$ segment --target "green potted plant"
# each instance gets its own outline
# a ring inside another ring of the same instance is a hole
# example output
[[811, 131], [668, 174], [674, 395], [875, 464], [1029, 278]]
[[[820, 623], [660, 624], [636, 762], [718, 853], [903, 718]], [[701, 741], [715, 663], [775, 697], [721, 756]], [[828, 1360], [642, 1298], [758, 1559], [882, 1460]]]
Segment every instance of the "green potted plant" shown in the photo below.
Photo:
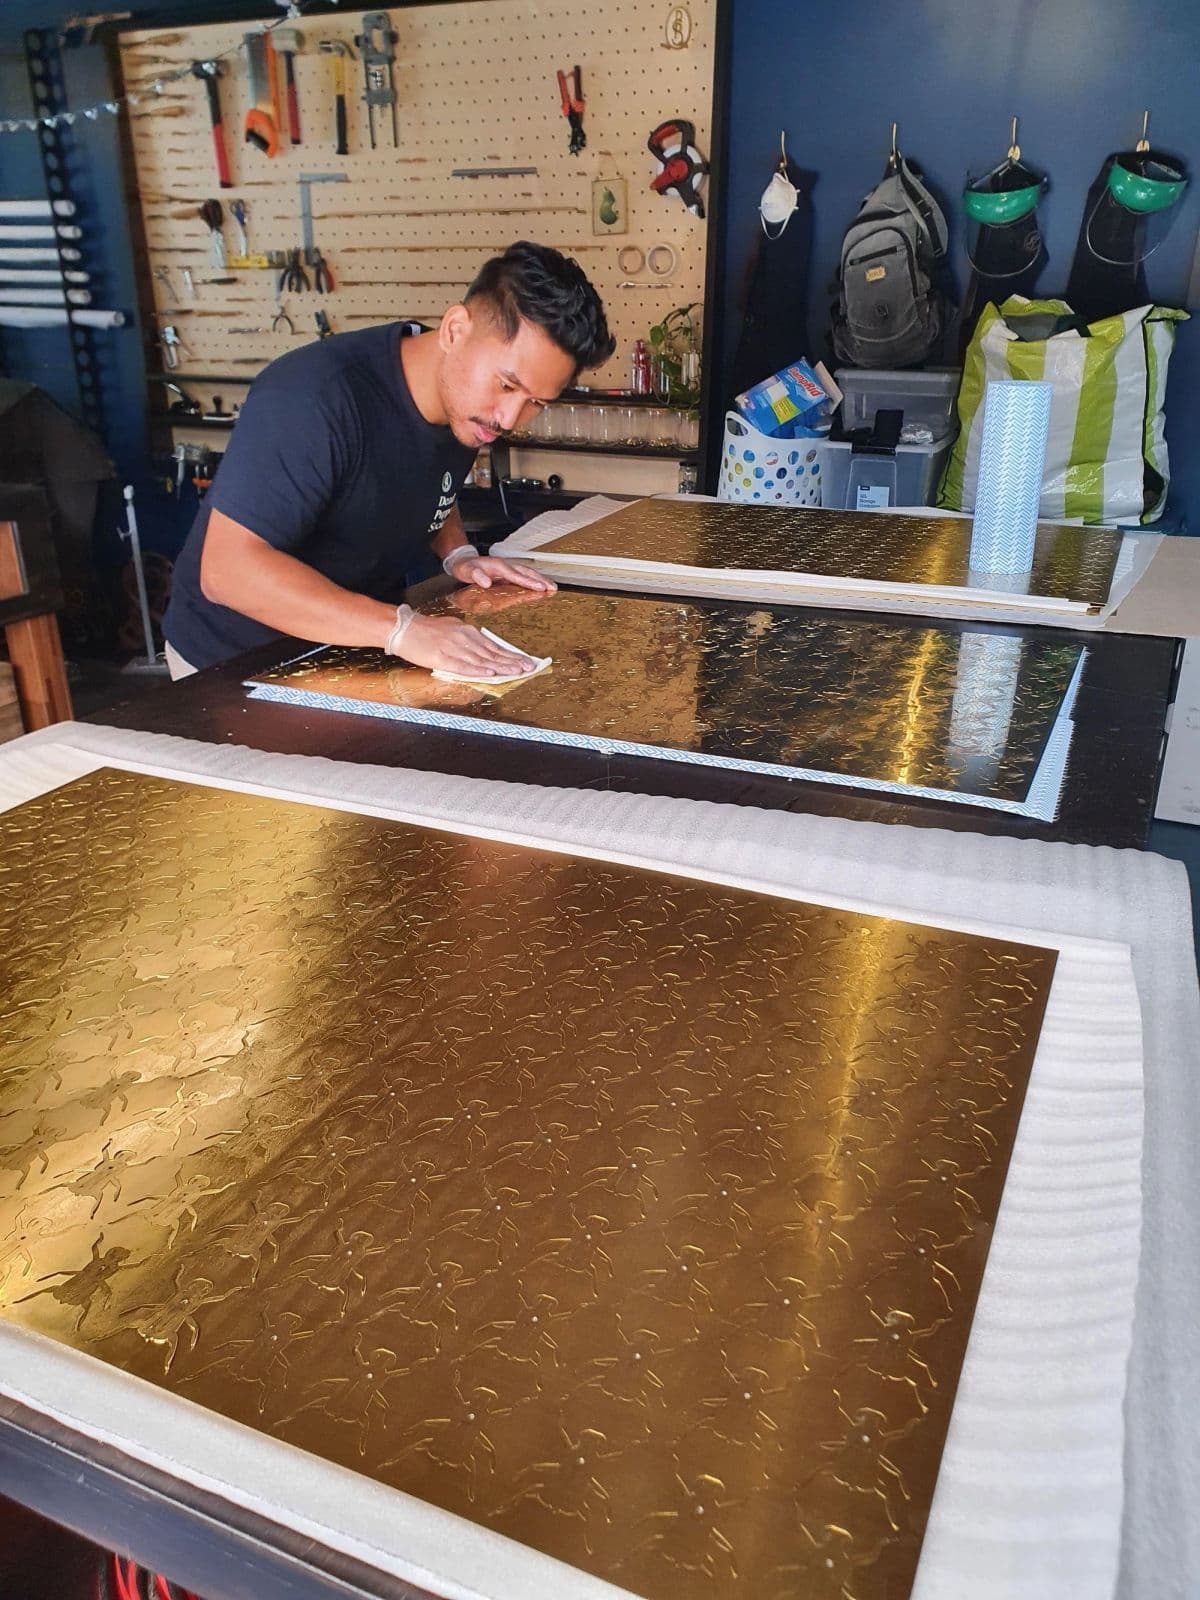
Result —
[[691, 314], [700, 308], [696, 302], [669, 311], [660, 322], [649, 329], [652, 363], [652, 379], [656, 395], [670, 407], [689, 414], [696, 414], [700, 399], [700, 359], [698, 345], [699, 331]]

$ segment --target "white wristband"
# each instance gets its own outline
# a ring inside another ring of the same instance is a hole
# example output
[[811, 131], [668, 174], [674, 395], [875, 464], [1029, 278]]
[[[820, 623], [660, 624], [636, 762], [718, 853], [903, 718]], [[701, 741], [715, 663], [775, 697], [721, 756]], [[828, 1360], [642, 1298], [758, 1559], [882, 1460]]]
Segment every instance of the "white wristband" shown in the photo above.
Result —
[[449, 576], [453, 576], [452, 568], [457, 563], [467, 558], [477, 558], [480, 553], [476, 547], [469, 543], [466, 543], [457, 547], [444, 557], [442, 563], [444, 572]]
[[385, 654], [398, 655], [398, 647], [406, 632], [413, 621], [416, 615], [412, 607], [406, 604], [401, 604], [396, 607], [396, 621], [384, 645]]

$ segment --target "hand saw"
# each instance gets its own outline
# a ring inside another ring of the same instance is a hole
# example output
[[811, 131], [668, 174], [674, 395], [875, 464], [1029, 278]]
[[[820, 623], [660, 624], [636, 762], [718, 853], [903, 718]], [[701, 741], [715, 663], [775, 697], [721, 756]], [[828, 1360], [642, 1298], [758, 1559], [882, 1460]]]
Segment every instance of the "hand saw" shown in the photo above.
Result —
[[245, 121], [244, 139], [271, 158], [279, 151], [279, 107], [273, 48], [269, 34], [262, 31], [244, 34], [250, 102]]

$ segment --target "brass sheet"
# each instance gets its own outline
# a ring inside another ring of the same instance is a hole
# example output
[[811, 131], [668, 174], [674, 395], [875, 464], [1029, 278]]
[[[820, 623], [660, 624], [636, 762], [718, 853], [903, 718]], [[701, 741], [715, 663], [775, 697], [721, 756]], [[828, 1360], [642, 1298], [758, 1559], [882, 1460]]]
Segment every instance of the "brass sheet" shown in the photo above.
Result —
[[[969, 585], [972, 522], [961, 518], [751, 506], [686, 499], [666, 501], [643, 498], [524, 554], [526, 559], [565, 554], [662, 563], [696, 568], [804, 573], [879, 582], [964, 587]], [[1028, 594], [1083, 603], [1091, 610], [1100, 610], [1107, 600], [1122, 536], [1118, 530], [1039, 522]]]
[[493, 692], [443, 683], [380, 652], [332, 648], [283, 664], [249, 681], [353, 701], [475, 718], [482, 723], [592, 737], [666, 750], [1011, 801], [1024, 800], [1081, 652], [1080, 647], [994, 630], [990, 634], [923, 624], [854, 621], [774, 609], [567, 591], [542, 598], [517, 589], [485, 592], [467, 589], [423, 609], [437, 616], [459, 609], [484, 622], [502, 609], [505, 638], [532, 654], [554, 657], [552, 670]]
[[306, 806], [104, 770], [0, 817], [0, 1303], [4, 1316], [221, 1413], [436, 1504], [649, 1597], [897, 1597], [908, 1593], [1056, 956], [1043, 950]]

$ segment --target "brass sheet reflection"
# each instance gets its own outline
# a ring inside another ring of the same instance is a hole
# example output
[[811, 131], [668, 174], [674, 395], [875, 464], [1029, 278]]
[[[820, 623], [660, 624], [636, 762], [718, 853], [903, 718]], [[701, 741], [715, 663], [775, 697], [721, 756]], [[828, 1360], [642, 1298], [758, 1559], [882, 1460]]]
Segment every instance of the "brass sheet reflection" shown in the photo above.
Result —
[[[699, 568], [803, 573], [882, 582], [963, 587], [969, 585], [970, 519], [755, 506], [681, 499], [672, 501], [646, 499], [634, 502], [525, 554], [526, 559], [565, 554], [662, 563]], [[1039, 523], [1028, 594], [1083, 603], [1097, 611], [1107, 602], [1122, 535], [1114, 529]]]
[[380, 652], [330, 648], [266, 671], [250, 681], [351, 701], [476, 718], [482, 723], [583, 736], [713, 757], [1012, 801], [1024, 800], [1082, 650], [1077, 646], [1000, 632], [977, 633], [924, 624], [865, 622], [772, 609], [567, 591], [541, 598], [524, 591], [462, 591], [423, 609], [436, 616], [461, 608], [483, 622], [502, 607], [504, 636], [523, 650], [555, 660], [552, 670], [495, 694], [439, 681]]
[[909, 1590], [1055, 959], [1052, 952], [295, 804], [104, 770], [0, 817], [0, 1295], [4, 1316], [224, 1414], [651, 1597], [900, 1596]]

